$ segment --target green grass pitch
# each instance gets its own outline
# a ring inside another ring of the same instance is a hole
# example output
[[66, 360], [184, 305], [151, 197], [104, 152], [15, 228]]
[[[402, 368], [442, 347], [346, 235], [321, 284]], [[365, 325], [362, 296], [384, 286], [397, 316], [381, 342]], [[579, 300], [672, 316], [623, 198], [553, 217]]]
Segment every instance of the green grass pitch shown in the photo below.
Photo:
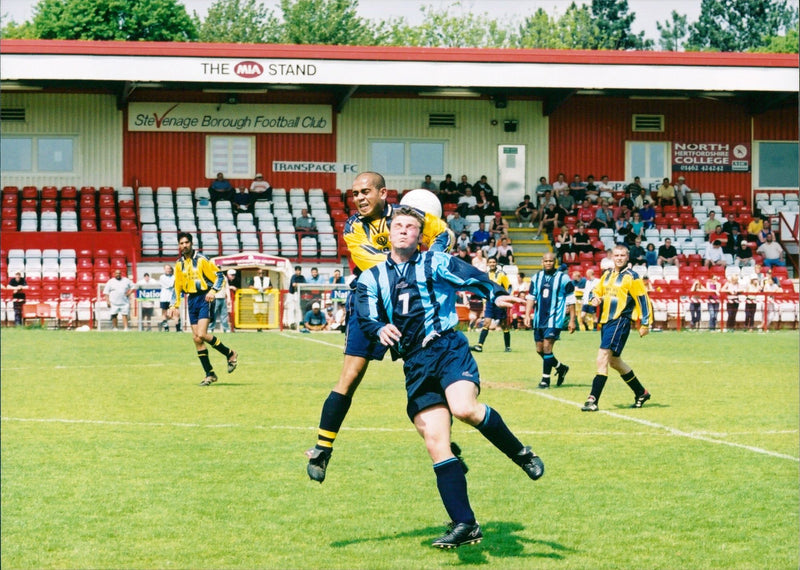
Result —
[[545, 460], [546, 476], [534, 483], [468, 425], [455, 424], [452, 436], [464, 449], [471, 500], [486, 537], [481, 544], [443, 552], [429, 547], [447, 521], [424, 446], [406, 417], [401, 364], [387, 361], [371, 365], [338, 438], [326, 481], [321, 485], [308, 480], [303, 452], [314, 444], [320, 409], [340, 371], [342, 334], [271, 333], [225, 335], [224, 340], [240, 352], [240, 368], [227, 376], [222, 355], [210, 351], [221, 381], [206, 389], [197, 385], [203, 376], [189, 335], [172, 333], [85, 333], [11, 329], [2, 331], [2, 527], [2, 569], [77, 568], [334, 568], [343, 569], [418, 568], [569, 569], [604, 568], [798, 568], [798, 516], [798, 332], [760, 334], [654, 333], [644, 339], [632, 336], [623, 356], [654, 396], [641, 410], [628, 409], [634, 397], [615, 372], [610, 377], [596, 414], [580, 412], [593, 376], [597, 333], [565, 334], [555, 348], [557, 357], [572, 367], [564, 386], [544, 391], [536, 389], [542, 368], [529, 332], [513, 332], [511, 353], [503, 353], [501, 333], [492, 332], [478, 361], [483, 380], [481, 400], [499, 411], [518, 436]]

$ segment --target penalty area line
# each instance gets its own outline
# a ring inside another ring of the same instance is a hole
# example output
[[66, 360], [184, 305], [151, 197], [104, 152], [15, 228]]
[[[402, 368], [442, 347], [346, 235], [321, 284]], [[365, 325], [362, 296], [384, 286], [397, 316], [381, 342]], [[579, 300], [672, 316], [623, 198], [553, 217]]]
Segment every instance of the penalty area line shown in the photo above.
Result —
[[[592, 413], [601, 413], [615, 418], [640, 424], [654, 429], [666, 431], [671, 435], [709, 443], [737, 448], [777, 458], [790, 460], [794, 462], [800, 462], [800, 458], [786, 454], [776, 452], [753, 446], [747, 445], [707, 436], [697, 432], [688, 432], [662, 424], [641, 418], [637, 418], [606, 410], [600, 410]], [[580, 407], [582, 404], [539, 391], [527, 389], [509, 387], [509, 389], [515, 390], [576, 407]]]

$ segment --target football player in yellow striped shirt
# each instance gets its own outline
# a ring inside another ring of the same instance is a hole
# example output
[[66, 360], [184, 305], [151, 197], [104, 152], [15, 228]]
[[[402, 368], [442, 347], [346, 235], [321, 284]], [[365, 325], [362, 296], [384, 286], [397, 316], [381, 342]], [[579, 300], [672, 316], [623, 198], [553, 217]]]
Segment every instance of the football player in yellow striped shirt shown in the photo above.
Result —
[[631, 408], [641, 408], [651, 396], [638, 379], [630, 366], [623, 361], [620, 357], [626, 343], [632, 322], [640, 318], [639, 336], [643, 337], [648, 334], [653, 314], [653, 309], [642, 279], [628, 266], [629, 254], [627, 247], [618, 245], [612, 249], [613, 268], [605, 272], [592, 292], [591, 304], [602, 307], [599, 322], [602, 326], [601, 331], [601, 342], [597, 357], [597, 373], [593, 380], [591, 392], [581, 411], [593, 412], [598, 411], [598, 401], [607, 380], [609, 366], [618, 371], [626, 383], [635, 393], [635, 401]]
[[216, 293], [223, 287], [224, 274], [214, 263], [201, 253], [193, 249], [191, 233], [181, 232], [177, 235], [180, 255], [175, 268], [175, 301], [168, 314], [169, 318], [177, 318], [183, 293], [187, 293], [187, 310], [197, 354], [205, 373], [205, 378], [199, 385], [206, 386], [219, 380], [210, 362], [208, 350], [205, 345], [207, 343], [227, 358], [227, 372], [232, 373], [238, 363], [238, 354], [234, 350], [227, 347], [216, 337], [208, 333], [208, 327], [210, 316], [210, 305], [214, 300]]
[[[353, 279], [346, 303], [344, 360], [339, 380], [323, 404], [319, 426], [317, 445], [305, 453], [309, 458], [307, 473], [312, 480], [322, 483], [325, 478], [327, 466], [333, 449], [333, 443], [349, 409], [355, 392], [361, 382], [371, 360], [382, 360], [387, 348], [380, 343], [366, 337], [359, 326], [355, 308], [355, 281]], [[357, 277], [362, 272], [386, 260], [391, 248], [389, 237], [389, 228], [395, 207], [387, 202], [387, 191], [384, 176], [374, 172], [363, 172], [356, 176], [351, 189], [357, 212], [347, 220], [343, 233], [343, 238], [348, 247], [352, 269]], [[455, 237], [444, 220], [427, 212], [421, 243], [431, 251], [449, 252], [455, 242]], [[459, 457], [460, 451], [454, 443], [454, 454]]]

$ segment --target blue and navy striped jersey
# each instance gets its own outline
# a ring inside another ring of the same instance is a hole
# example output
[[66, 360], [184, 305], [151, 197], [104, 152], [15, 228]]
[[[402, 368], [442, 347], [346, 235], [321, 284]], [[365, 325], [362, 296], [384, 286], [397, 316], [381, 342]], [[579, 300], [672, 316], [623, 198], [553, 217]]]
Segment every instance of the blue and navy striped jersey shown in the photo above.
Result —
[[404, 357], [424, 346], [427, 342], [458, 325], [458, 317], [455, 306], [458, 291], [470, 291], [493, 302], [496, 297], [507, 293], [501, 286], [492, 282], [487, 274], [448, 254], [430, 251], [416, 252], [414, 257], [406, 263], [398, 264], [390, 258], [363, 272], [358, 279], [356, 294], [357, 313], [360, 327], [369, 338], [377, 338], [381, 328], [391, 322], [401, 331], [402, 338], [392, 349], [393, 358]]
[[574, 285], [567, 272], [555, 270], [549, 274], [543, 270], [532, 277], [529, 293], [526, 298], [535, 300], [535, 306], [532, 323], [532, 328], [562, 328], [566, 314], [566, 307], [575, 303], [574, 292]]

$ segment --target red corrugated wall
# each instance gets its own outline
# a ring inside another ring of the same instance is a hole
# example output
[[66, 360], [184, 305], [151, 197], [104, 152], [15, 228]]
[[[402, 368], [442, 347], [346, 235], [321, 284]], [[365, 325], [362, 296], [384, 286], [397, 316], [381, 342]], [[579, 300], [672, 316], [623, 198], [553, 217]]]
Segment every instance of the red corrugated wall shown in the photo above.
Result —
[[[549, 164], [551, 181], [560, 172], [564, 172], [570, 181], [574, 174], [601, 176], [606, 173], [611, 180], [625, 180], [625, 141], [717, 142], [738, 143], [751, 141], [751, 118], [742, 106], [722, 101], [696, 99], [687, 101], [635, 100], [624, 98], [607, 98], [573, 97], [551, 115], [549, 125], [550, 149]], [[741, 195], [749, 199], [751, 191], [751, 173], [693, 173], [686, 173], [687, 183], [693, 190], [713, 192], [720, 196]], [[755, 135], [756, 139], [773, 137], [777, 140], [797, 140], [798, 110], [794, 107], [759, 115], [755, 123], [760, 133], [770, 133], [770, 137]], [[632, 131], [632, 118], [634, 114], [664, 114], [665, 131], [661, 133], [636, 133]]]
[[[205, 177], [205, 133], [149, 132], [131, 132], [126, 130], [124, 134], [123, 153], [123, 178], [126, 185], [137, 186], [169, 186], [175, 188], [179, 186], [197, 187], [208, 186], [211, 181]], [[261, 172], [273, 187], [335, 188], [335, 175], [315, 173], [272, 173], [272, 160], [336, 162], [335, 128], [334, 133], [325, 135], [315, 134], [256, 134], [256, 171]], [[252, 181], [231, 179], [233, 185], [249, 186]]]

